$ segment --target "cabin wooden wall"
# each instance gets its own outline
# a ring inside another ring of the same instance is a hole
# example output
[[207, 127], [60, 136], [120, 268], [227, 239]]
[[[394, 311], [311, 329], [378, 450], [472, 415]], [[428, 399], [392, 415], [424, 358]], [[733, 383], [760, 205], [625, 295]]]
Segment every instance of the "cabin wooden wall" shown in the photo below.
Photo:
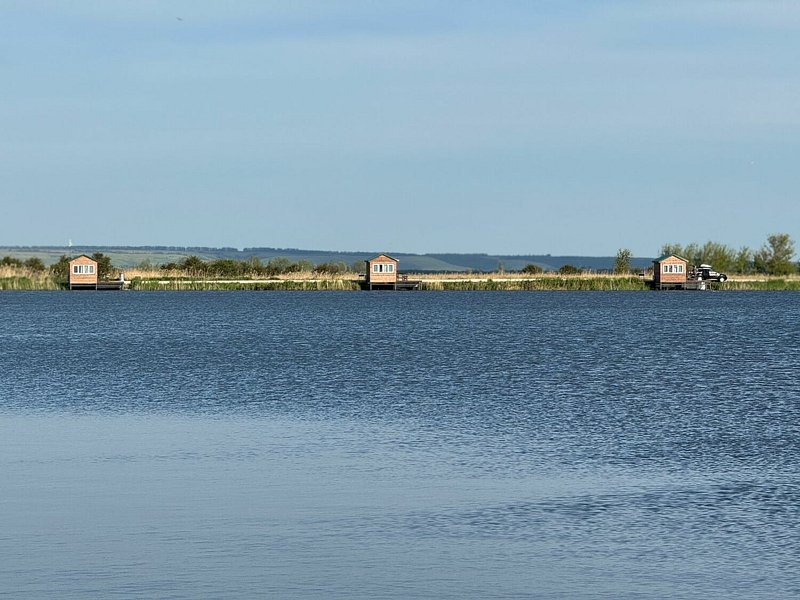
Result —
[[[663, 258], [660, 262], [655, 262], [654, 267], [654, 281], [657, 283], [668, 284], [678, 284], [687, 283], [688, 265], [687, 261], [674, 256]], [[665, 272], [665, 265], [667, 265], [667, 269], [672, 269], [672, 272], [669, 271]], [[681, 270], [675, 269], [682, 264]]]
[[[81, 256], [69, 262], [69, 273], [68, 277], [70, 286], [75, 285], [96, 285], [98, 281], [97, 262], [85, 256]], [[94, 274], [73, 274], [73, 265], [94, 265]]]
[[[392, 284], [397, 282], [397, 273], [398, 261], [382, 255], [369, 261], [367, 267], [367, 281], [378, 284]], [[376, 264], [381, 264], [386, 265], [390, 264], [394, 266], [392, 272], [374, 272], [372, 266]]]

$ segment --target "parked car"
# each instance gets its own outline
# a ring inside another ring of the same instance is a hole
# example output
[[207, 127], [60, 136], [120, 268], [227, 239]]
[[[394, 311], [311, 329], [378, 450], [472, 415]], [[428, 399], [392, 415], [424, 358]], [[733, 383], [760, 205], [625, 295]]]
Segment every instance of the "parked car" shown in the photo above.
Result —
[[702, 264], [694, 270], [694, 275], [697, 280], [708, 281], [714, 281], [723, 282], [727, 280], [727, 275], [713, 270], [712, 266], [707, 264]]

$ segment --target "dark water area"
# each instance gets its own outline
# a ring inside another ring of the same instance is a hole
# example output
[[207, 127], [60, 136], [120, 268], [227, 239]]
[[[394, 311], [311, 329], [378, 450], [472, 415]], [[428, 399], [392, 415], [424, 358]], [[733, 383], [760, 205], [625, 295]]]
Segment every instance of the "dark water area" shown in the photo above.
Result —
[[21, 598], [254, 598], [798, 598], [800, 591], [800, 295], [792, 293], [357, 293], [315, 292], [25, 293], [0, 293], [0, 597]]

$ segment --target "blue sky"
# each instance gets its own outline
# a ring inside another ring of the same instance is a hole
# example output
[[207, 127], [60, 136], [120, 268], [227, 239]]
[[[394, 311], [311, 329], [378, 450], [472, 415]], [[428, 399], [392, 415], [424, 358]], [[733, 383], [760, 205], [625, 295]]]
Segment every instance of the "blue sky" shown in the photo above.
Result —
[[759, 247], [770, 233], [786, 232], [800, 239], [800, 2], [469, 2], [342, 2], [70, 1], [0, 0], [0, 245], [57, 244], [260, 246], [407, 252], [466, 252], [610, 255], [623, 246], [642, 256], [655, 256], [663, 243], [713, 240], [736, 246]]

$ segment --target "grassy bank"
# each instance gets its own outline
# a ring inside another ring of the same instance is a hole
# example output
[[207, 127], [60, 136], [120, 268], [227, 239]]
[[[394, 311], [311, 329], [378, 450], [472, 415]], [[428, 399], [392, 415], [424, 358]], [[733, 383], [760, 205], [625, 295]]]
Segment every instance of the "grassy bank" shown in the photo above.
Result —
[[4, 277], [0, 279], [0, 290], [6, 291], [17, 290], [37, 291], [38, 290], [53, 290], [64, 289], [56, 281], [51, 278], [10, 277]]
[[[591, 275], [526, 277], [515, 274], [495, 274], [495, 277], [478, 277], [466, 275], [417, 276], [409, 275], [410, 280], [420, 280], [420, 289], [425, 291], [649, 291], [648, 281], [638, 276]], [[353, 275], [327, 279], [304, 278], [260, 280], [221, 280], [180, 277], [151, 279], [138, 278], [131, 281], [131, 290], [203, 290], [207, 291], [226, 290], [252, 290], [256, 291], [281, 290], [288, 291], [329, 290], [350, 291], [359, 289], [357, 276]], [[709, 283], [710, 289], [721, 291], [800, 291], [800, 278], [780, 279], [734, 279], [722, 284]]]
[[158, 291], [162, 290], [185, 291], [315, 291], [333, 290], [346, 291], [359, 289], [357, 282], [353, 280], [339, 279], [309, 280], [241, 280], [237, 281], [221, 280], [196, 280], [180, 278], [173, 279], [135, 279], [131, 281], [130, 289], [144, 291]]
[[644, 280], [639, 277], [579, 276], [562, 277], [558, 276], [544, 276], [535, 278], [520, 278], [458, 279], [452, 280], [426, 279], [421, 281], [421, 289], [426, 290], [457, 291], [610, 291], [639, 291], [648, 289]]
[[737, 291], [800, 291], [800, 278], [790, 278], [788, 279], [778, 278], [773, 279], [759, 280], [729, 280], [720, 286], [720, 290]]
[[54, 290], [61, 289], [59, 282], [48, 272], [28, 269], [23, 267], [3, 266], [0, 269], [0, 290]]
[[[481, 274], [451, 273], [447, 274], [409, 274], [409, 279], [420, 281], [420, 289], [427, 291], [643, 291], [649, 289], [646, 279], [635, 275], [627, 276], [586, 273], [575, 275], [559, 275], [548, 273], [534, 276], [520, 273], [501, 273]], [[158, 270], [142, 271], [131, 270], [125, 273], [132, 290], [149, 291], [226, 291], [230, 290], [269, 291], [323, 291], [327, 290], [350, 291], [359, 289], [359, 279], [356, 273], [346, 273], [338, 275], [322, 274], [310, 271], [292, 273], [268, 278], [246, 277], [239, 279], [226, 279], [203, 276], [196, 273]], [[20, 267], [2, 266], [0, 270], [0, 290], [63, 290], [65, 286], [47, 271], [36, 271]], [[782, 277], [752, 276], [734, 276], [723, 284], [710, 284], [711, 289], [723, 291], [800, 291], [800, 276]]]

